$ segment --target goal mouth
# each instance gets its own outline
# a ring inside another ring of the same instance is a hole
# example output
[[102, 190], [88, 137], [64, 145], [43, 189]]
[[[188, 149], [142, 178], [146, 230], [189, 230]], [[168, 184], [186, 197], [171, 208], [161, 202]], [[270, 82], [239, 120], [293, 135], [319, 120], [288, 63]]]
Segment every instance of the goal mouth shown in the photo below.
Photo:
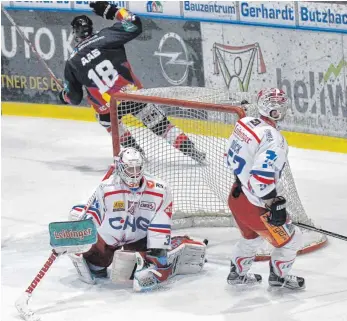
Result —
[[[177, 87], [155, 88], [121, 92], [112, 95], [110, 107], [112, 132], [113, 154], [117, 156], [121, 148], [131, 146], [140, 149], [146, 159], [145, 171], [168, 182], [173, 192], [173, 228], [204, 227], [224, 227], [237, 226], [227, 205], [227, 201], [231, 187], [234, 182], [234, 176], [224, 164], [224, 159], [226, 144], [237, 120], [246, 116], [258, 116], [257, 107], [251, 103], [256, 99], [249, 93], [232, 93], [225, 90], [200, 87]], [[307, 215], [300, 199], [289, 164], [283, 170], [278, 190], [287, 199], [287, 209], [293, 221], [313, 225], [312, 221]], [[327, 236], [311, 231], [303, 231], [304, 239], [303, 246], [299, 253], [307, 253], [322, 247], [327, 243]], [[266, 246], [257, 253], [257, 260], [268, 259], [272, 250], [271, 246]], [[240, 103], [246, 100], [249, 104], [245, 106]]]

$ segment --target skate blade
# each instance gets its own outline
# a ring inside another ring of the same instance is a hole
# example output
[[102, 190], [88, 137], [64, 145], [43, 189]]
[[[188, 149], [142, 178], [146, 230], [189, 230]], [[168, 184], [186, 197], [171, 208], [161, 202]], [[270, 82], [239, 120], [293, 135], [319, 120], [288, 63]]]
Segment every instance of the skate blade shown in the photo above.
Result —
[[256, 288], [262, 285], [262, 280], [261, 280], [257, 282], [247, 283], [230, 283], [227, 281], [229, 287], [233, 289], [238, 292], [240, 292], [255, 288]]
[[226, 287], [226, 291], [230, 292], [236, 294], [234, 295], [240, 294], [244, 292], [248, 292], [259, 291], [259, 288], [261, 288], [261, 283], [247, 284], [238, 284], [232, 285], [228, 283]]
[[269, 285], [267, 291], [270, 293], [284, 294], [288, 293], [299, 292], [305, 290], [306, 286], [299, 288], [294, 288], [282, 286], [273, 286]]

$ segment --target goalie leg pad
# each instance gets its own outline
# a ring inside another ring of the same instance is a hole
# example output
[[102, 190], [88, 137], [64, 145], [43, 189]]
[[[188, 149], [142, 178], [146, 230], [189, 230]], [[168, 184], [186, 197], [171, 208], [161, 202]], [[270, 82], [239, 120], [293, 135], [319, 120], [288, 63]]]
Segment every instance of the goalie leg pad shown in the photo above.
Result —
[[135, 252], [129, 251], [120, 250], [115, 252], [113, 259], [111, 273], [111, 280], [113, 283], [127, 285], [131, 285], [132, 283], [133, 274], [135, 269], [136, 259]]
[[199, 273], [203, 269], [205, 262], [206, 245], [202, 242], [192, 240], [187, 237], [174, 237], [172, 240], [173, 249], [168, 252], [168, 262], [173, 265], [173, 274], [192, 274]]
[[80, 280], [88, 284], [95, 284], [95, 279], [91, 272], [89, 267], [86, 261], [82, 255], [70, 254], [69, 255], [69, 256], [71, 260], [77, 271]]

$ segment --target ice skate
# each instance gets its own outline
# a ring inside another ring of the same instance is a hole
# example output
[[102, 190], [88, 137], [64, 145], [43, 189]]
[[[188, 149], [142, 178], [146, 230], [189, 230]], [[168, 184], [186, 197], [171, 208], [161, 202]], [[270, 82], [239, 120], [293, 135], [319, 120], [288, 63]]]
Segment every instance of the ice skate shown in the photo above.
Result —
[[275, 274], [272, 266], [270, 263], [270, 268], [269, 283], [270, 287], [275, 287], [273, 288], [279, 287], [283, 287], [294, 290], [300, 290], [305, 289], [305, 280], [304, 278], [292, 275], [288, 275], [283, 278], [280, 277]]
[[251, 285], [258, 284], [262, 282], [262, 276], [258, 274], [248, 273], [242, 276], [237, 273], [236, 271], [236, 267], [231, 261], [231, 267], [230, 272], [227, 278], [227, 280], [228, 284], [233, 285], [239, 285], [244, 284]]

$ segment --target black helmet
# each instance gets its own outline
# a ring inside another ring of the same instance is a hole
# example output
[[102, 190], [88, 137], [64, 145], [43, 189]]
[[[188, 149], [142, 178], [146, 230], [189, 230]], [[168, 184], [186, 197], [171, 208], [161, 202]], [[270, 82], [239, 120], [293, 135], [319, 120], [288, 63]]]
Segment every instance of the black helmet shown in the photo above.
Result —
[[85, 15], [83, 15], [75, 17], [71, 23], [72, 29], [73, 27], [73, 33], [76, 41], [79, 41], [84, 39], [90, 36], [93, 32], [93, 23], [91, 19]]

